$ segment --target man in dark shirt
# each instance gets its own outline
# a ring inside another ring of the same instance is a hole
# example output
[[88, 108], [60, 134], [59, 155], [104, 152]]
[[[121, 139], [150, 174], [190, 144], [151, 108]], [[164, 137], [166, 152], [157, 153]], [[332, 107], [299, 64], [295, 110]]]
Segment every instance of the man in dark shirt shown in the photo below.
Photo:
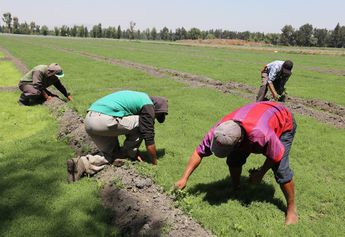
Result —
[[31, 105], [38, 104], [42, 103], [47, 100], [50, 100], [53, 94], [46, 89], [53, 84], [69, 101], [73, 99], [62, 84], [59, 78], [62, 78], [64, 75], [62, 68], [57, 63], [53, 63], [49, 65], [39, 65], [35, 67], [27, 73], [24, 76], [20, 81], [18, 86], [22, 93], [19, 99], [19, 103], [23, 105]]

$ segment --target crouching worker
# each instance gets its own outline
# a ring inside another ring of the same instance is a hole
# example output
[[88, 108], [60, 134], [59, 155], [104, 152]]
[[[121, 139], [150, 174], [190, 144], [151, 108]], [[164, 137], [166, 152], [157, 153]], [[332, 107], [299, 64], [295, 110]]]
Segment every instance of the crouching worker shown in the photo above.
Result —
[[[104, 157], [97, 157], [93, 162], [87, 157], [75, 158], [67, 162], [67, 166], [69, 177], [69, 181], [76, 181], [85, 172], [89, 174], [93, 174], [104, 168], [104, 165], [113, 163], [116, 157], [128, 157], [134, 160], [143, 161], [138, 148], [144, 139], [146, 148], [153, 165], [157, 165], [157, 155], [154, 136], [155, 136], [154, 128], [155, 118], [159, 123], [163, 123], [168, 112], [168, 102], [166, 98], [155, 96], [148, 96], [146, 93], [133, 91], [119, 91], [106, 96], [93, 103], [89, 109], [84, 121], [86, 131], [98, 148], [102, 153]], [[120, 147], [118, 138], [121, 134], [126, 136], [122, 150]], [[88, 170], [88, 167], [91, 167], [92, 171]]]
[[259, 102], [246, 105], [227, 115], [220, 120], [215, 126], [211, 128], [190, 158], [186, 167], [183, 175], [180, 180], [176, 182], [175, 186], [182, 190], [186, 185], [188, 178], [201, 162], [203, 158], [213, 154], [218, 157], [222, 158], [227, 157], [227, 164], [229, 168], [233, 188], [239, 191], [240, 179], [242, 171], [242, 167], [246, 162], [247, 157], [252, 153], [264, 154], [266, 158], [262, 166], [258, 169], [252, 169], [250, 172], [249, 181], [253, 183], [260, 183], [265, 174], [269, 169], [273, 170], [277, 183], [279, 183], [287, 203], [287, 210], [285, 220], [285, 224], [292, 224], [297, 223], [298, 219], [294, 198], [294, 190], [293, 173], [289, 165], [289, 155], [296, 129], [296, 124], [292, 114], [289, 110], [280, 103], [272, 102]]
[[257, 95], [256, 101], [265, 101], [270, 100], [266, 96], [269, 88], [271, 93], [274, 100], [281, 102], [285, 102], [286, 98], [286, 92], [285, 85], [292, 74], [293, 62], [289, 60], [284, 61], [275, 61], [270, 63], [265, 66], [261, 72], [261, 76], [262, 80], [260, 88]]
[[71, 101], [73, 99], [62, 84], [60, 80], [64, 75], [62, 68], [58, 64], [54, 63], [49, 65], [39, 65], [35, 67], [23, 76], [19, 83], [19, 88], [22, 92], [19, 99], [19, 104], [27, 106], [37, 104], [41, 104], [46, 101], [51, 99], [54, 94], [47, 90], [48, 86], [54, 85], [67, 99]]

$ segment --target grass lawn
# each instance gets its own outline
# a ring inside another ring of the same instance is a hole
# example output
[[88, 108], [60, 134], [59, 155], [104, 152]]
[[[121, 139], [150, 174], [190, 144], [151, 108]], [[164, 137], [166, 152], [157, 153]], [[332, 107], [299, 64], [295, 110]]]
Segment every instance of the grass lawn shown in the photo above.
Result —
[[[56, 140], [57, 128], [57, 123], [45, 106], [24, 107], [17, 104], [19, 92], [0, 92], [0, 118], [1, 122], [0, 131], [0, 172], [3, 176], [0, 180], [0, 236], [116, 236], [116, 232], [109, 223], [108, 213], [101, 207], [97, 186], [94, 180], [87, 178], [80, 182], [69, 186], [66, 181], [66, 159], [73, 156], [73, 151], [63, 142]], [[18, 82], [20, 75], [9, 62], [0, 61], [1, 73], [6, 73], [6, 78], [0, 82], [0, 86], [15, 86]]]
[[[344, 232], [345, 175], [343, 169], [345, 162], [341, 154], [345, 152], [343, 144], [345, 137], [345, 131], [321, 124], [312, 119], [296, 115], [298, 127], [291, 154], [291, 165], [295, 173], [296, 200], [300, 218], [299, 224], [287, 227], [283, 225], [285, 204], [284, 198], [270, 171], [266, 176], [263, 183], [257, 186], [244, 185], [243, 193], [236, 195], [229, 192], [229, 176], [225, 160], [212, 157], [205, 158], [200, 166], [191, 177], [185, 192], [186, 196], [178, 202], [181, 207], [218, 236], [341, 236]], [[152, 95], [166, 96], [169, 100], [169, 114], [165, 123], [156, 125], [156, 144], [161, 153], [157, 168], [147, 164], [140, 164], [137, 169], [152, 176], [167, 192], [180, 177], [189, 157], [210, 127], [225, 114], [249, 102], [243, 99], [220, 93], [214, 90], [189, 87], [167, 79], [157, 79], [138, 71], [91, 60], [72, 53], [66, 53], [37, 45], [42, 41], [53, 46], [59, 39], [43, 39], [39, 38], [37, 42], [33, 40], [29, 43], [17, 39], [12, 42], [7, 41], [3, 44], [16, 56], [21, 59], [30, 67], [43, 63], [57, 62], [61, 64], [66, 72], [63, 82], [76, 100], [71, 105], [83, 116], [90, 104], [100, 97], [120, 89], [130, 89], [144, 91]], [[44, 129], [44, 123], [37, 127], [38, 132], [25, 139], [21, 137], [14, 144], [19, 147], [19, 141], [34, 142], [29, 144], [33, 153], [43, 157], [50, 150], [51, 159], [35, 158], [39, 164], [47, 162], [57, 162], [52, 169], [56, 172], [39, 176], [47, 177], [43, 183], [52, 182], [52, 186], [42, 185], [41, 190], [34, 193], [47, 189], [59, 193], [41, 199], [55, 207], [48, 216], [43, 217], [49, 224], [55, 213], [70, 210], [74, 203], [79, 202], [74, 216], [80, 217], [74, 223], [75, 229], [84, 228], [90, 223], [94, 224], [86, 235], [107, 232], [106, 215], [98, 206], [96, 183], [86, 179], [75, 185], [65, 185], [65, 160], [73, 154], [65, 145], [55, 140], [56, 126], [51, 116], [43, 116], [54, 129]], [[119, 51], [131, 53], [129, 48], [140, 43], [129, 44], [128, 42], [102, 41], [63, 39], [63, 43], [76, 48], [84, 47], [89, 50], [96, 50], [97, 41], [101, 55], [105, 47], [119, 47]], [[1, 164], [8, 164], [10, 160], [21, 160], [31, 153], [24, 148], [19, 152], [15, 152], [10, 149], [11, 145], [6, 143], [7, 150], [1, 153]], [[242, 180], [245, 184], [248, 176], [248, 169], [259, 165], [264, 161], [263, 157], [256, 155], [249, 158], [243, 170]], [[51, 149], [42, 150], [36, 147], [49, 138], [56, 143]], [[1, 228], [11, 226], [21, 218], [15, 216], [9, 221], [1, 220]], [[14, 181], [14, 192], [22, 192], [22, 196], [27, 194], [28, 190], [22, 190], [21, 181]], [[33, 208], [28, 210], [27, 215], [42, 216], [41, 210], [32, 204]], [[170, 54], [180, 46], [157, 45], [159, 52], [163, 46]], [[155, 60], [140, 53], [136, 61]], [[21, 113], [22, 107], [8, 109], [7, 113]], [[142, 48], [136, 46], [140, 52], [154, 46], [141, 43]], [[74, 218], [66, 214], [59, 224], [63, 224]], [[185, 46], [184, 50], [211, 50]], [[242, 66], [238, 73], [246, 75], [246, 67]], [[16, 130], [14, 126], [0, 134], [6, 134]], [[45, 111], [44, 107], [37, 106], [29, 109]], [[22, 208], [13, 204], [7, 204], [15, 210]], [[20, 121], [28, 121], [26, 111]], [[244, 52], [243, 60], [250, 57], [249, 52]], [[17, 121], [16, 117], [6, 119], [10, 123]], [[222, 54], [221, 49], [215, 49], [214, 55]], [[182, 53], [186, 58], [182, 49], [176, 53], [177, 57]], [[252, 54], [252, 61], [261, 55]], [[270, 58], [266, 55], [260, 59], [265, 61]], [[198, 62], [195, 67], [199, 66], [201, 74], [203, 69]], [[46, 231], [53, 228], [46, 223]], [[217, 73], [218, 69], [214, 68], [212, 73]], [[35, 175], [43, 171], [35, 170]], [[12, 97], [14, 106], [16, 97]], [[343, 98], [334, 98], [340, 102]], [[81, 194], [83, 189], [88, 194]], [[4, 170], [9, 167], [1, 165]], [[311, 72], [310, 76], [318, 76]], [[336, 60], [335, 67], [340, 63]], [[230, 53], [226, 49], [224, 54]]]

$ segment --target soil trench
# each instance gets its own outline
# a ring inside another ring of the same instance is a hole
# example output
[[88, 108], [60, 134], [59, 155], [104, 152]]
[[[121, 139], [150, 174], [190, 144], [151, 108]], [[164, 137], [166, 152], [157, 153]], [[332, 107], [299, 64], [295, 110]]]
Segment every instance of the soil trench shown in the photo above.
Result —
[[[142, 236], [195, 237], [208, 237], [213, 236], [212, 233], [206, 230], [189, 216], [175, 206], [173, 198], [164, 193], [162, 188], [157, 185], [149, 178], [140, 175], [135, 171], [134, 163], [126, 162], [124, 166], [118, 167], [111, 165], [94, 176], [101, 188], [100, 192], [103, 206], [111, 211], [111, 216], [112, 222], [116, 229], [119, 230], [122, 236]], [[68, 107], [66, 103], [57, 97], [54, 97], [45, 103], [53, 115], [57, 118], [59, 125], [58, 138], [66, 140], [75, 151], [76, 156], [91, 154], [96, 154], [98, 150], [85, 131], [83, 121], [77, 113]], [[28, 71], [27, 67], [19, 60], [10, 55], [8, 51], [0, 48], [6, 55], [18, 68], [23, 73]]]

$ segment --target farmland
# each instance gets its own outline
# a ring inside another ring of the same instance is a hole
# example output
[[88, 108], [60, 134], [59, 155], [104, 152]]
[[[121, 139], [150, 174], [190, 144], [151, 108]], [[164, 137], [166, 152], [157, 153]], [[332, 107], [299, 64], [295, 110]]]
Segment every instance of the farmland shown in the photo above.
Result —
[[[0, 45], [30, 68], [36, 65], [57, 62], [64, 68], [65, 76], [63, 82], [74, 97], [74, 101], [68, 105], [84, 117], [89, 105], [98, 98], [114, 91], [125, 89], [143, 91], [149, 94], [165, 96], [169, 99], [169, 115], [165, 124], [156, 124], [156, 139], [158, 148], [164, 151], [156, 168], [146, 164], [138, 164], [138, 170], [150, 176], [168, 192], [174, 183], [181, 176], [188, 158], [209, 128], [226, 113], [251, 101], [240, 96], [173, 80], [169, 75], [156, 76], [152, 73], [131, 67], [131, 62], [205, 77], [224, 82], [232, 81], [255, 88], [259, 86], [259, 72], [265, 63], [278, 59], [290, 59], [295, 62], [294, 73], [287, 85], [289, 95], [303, 100], [315, 99], [345, 107], [344, 57], [335, 55], [300, 54], [295, 52], [264, 50], [245, 48], [216, 48], [152, 42], [31, 37], [2, 36], [0, 38]], [[217, 236], [337, 236], [344, 234], [345, 207], [345, 174], [343, 170], [345, 163], [343, 158], [345, 131], [307, 116], [296, 114], [298, 128], [291, 155], [291, 165], [295, 173], [296, 197], [300, 221], [296, 226], [283, 226], [284, 214], [284, 198], [270, 171], [262, 184], [255, 186], [246, 185], [242, 193], [235, 195], [230, 192], [228, 170], [224, 160], [213, 157], [206, 158], [198, 169], [190, 178], [185, 197], [178, 202], [181, 208]], [[100, 233], [109, 234], [110, 228], [107, 224], [107, 212], [101, 208], [97, 190], [97, 182], [87, 178], [74, 185], [66, 185], [65, 180], [65, 161], [73, 156], [73, 152], [61, 141], [56, 140], [56, 124], [43, 105], [24, 109], [15, 103], [19, 93], [14, 91], [6, 92], [1, 91], [1, 120], [5, 121], [1, 127], [0, 169], [5, 176], [1, 184], [1, 212], [8, 215], [1, 217], [1, 234], [12, 236], [27, 234], [32, 236], [38, 231], [43, 235], [51, 235], [58, 227], [53, 225], [53, 219], [59, 218], [59, 224], [65, 224], [63, 219], [68, 219], [72, 224], [66, 226], [61, 233], [66, 237], [74, 233], [71, 229], [79, 229], [95, 220], [91, 228], [84, 230], [84, 235], [96, 236]], [[20, 74], [8, 61], [1, 60], [1, 87], [16, 86]], [[244, 168], [241, 181], [247, 182], [249, 168], [259, 166], [263, 161], [263, 156], [251, 156]], [[110, 60], [117, 60], [128, 65], [115, 64]], [[40, 120], [40, 125], [26, 122]], [[34, 221], [47, 221], [41, 226]], [[26, 195], [29, 201], [20, 204]], [[46, 214], [41, 211], [42, 207], [47, 208]], [[67, 206], [71, 209], [70, 213], [66, 212]], [[18, 213], [23, 207], [25, 212]], [[17, 228], [19, 222], [24, 223]]]

